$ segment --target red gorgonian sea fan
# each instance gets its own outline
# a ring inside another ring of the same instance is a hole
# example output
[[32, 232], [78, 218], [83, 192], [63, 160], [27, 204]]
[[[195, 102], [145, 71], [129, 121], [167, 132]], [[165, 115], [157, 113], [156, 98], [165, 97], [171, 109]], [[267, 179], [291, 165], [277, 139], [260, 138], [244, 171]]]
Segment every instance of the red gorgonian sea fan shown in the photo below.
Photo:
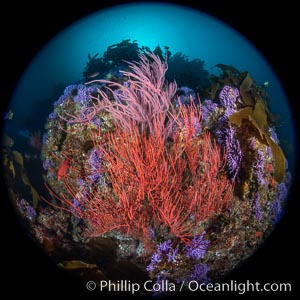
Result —
[[149, 238], [149, 229], [157, 231], [164, 227], [164, 232], [186, 243], [196, 234], [200, 223], [208, 218], [220, 213], [227, 208], [233, 193], [233, 184], [228, 178], [224, 169], [226, 158], [208, 131], [201, 130], [201, 108], [192, 102], [189, 106], [173, 105], [176, 88], [176, 83], [166, 84], [165, 79], [167, 64], [152, 53], [140, 55], [140, 62], [128, 64], [131, 70], [122, 73], [128, 79], [126, 85], [114, 82], [102, 80], [98, 81], [106, 86], [99, 91], [97, 97], [93, 96], [93, 107], [89, 110], [86, 118], [80, 114], [80, 120], [74, 115], [68, 115], [70, 121], [89, 126], [88, 122], [104, 110], [113, 118], [113, 130], [103, 131], [100, 125], [97, 129], [90, 127], [90, 134], [96, 159], [84, 173], [76, 167], [76, 162], [71, 159], [68, 153], [62, 154], [67, 160], [72, 176], [67, 172], [63, 178], [65, 190], [59, 194], [49, 191], [62, 203], [60, 207], [89, 222], [92, 236], [98, 236], [116, 229], [146, 242]]

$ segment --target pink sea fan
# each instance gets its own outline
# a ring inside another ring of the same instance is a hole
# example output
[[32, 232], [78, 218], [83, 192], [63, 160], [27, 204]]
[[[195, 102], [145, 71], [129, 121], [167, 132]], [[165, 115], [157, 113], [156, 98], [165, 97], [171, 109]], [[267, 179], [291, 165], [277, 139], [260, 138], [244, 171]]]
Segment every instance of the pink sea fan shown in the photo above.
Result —
[[[142, 131], [148, 131], [152, 134], [156, 132], [154, 124], [162, 128], [166, 128], [165, 133], [167, 133], [171, 128], [172, 123], [167, 121], [170, 113], [175, 114], [174, 107], [171, 101], [175, 94], [177, 87], [175, 82], [167, 84], [165, 81], [165, 74], [167, 70], [167, 64], [159, 59], [159, 57], [152, 53], [148, 53], [148, 55], [139, 54], [140, 62], [127, 62], [131, 71], [121, 71], [122, 75], [128, 78], [127, 85], [123, 85], [119, 83], [105, 80], [94, 81], [102, 84], [106, 84], [106, 91], [100, 90], [98, 98], [92, 97], [97, 101], [96, 108], [97, 111], [105, 110], [111, 114], [116, 121], [119, 127], [125, 130], [129, 131], [133, 124], [138, 123]], [[114, 101], [110, 100], [113, 95]]]

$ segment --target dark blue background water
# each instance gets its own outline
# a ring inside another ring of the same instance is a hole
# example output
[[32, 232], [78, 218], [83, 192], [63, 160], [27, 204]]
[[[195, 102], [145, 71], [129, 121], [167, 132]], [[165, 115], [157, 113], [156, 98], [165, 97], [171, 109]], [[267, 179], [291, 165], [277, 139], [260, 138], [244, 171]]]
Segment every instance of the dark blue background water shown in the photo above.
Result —
[[144, 45], [154, 49], [158, 44], [162, 46], [168, 45], [172, 53], [181, 52], [187, 55], [189, 59], [198, 58], [205, 61], [205, 68], [212, 72], [216, 72], [212, 67], [218, 63], [233, 65], [240, 70], [248, 70], [257, 83], [269, 82], [269, 90], [272, 105], [272, 112], [281, 116], [281, 125], [278, 129], [279, 136], [287, 147], [286, 153], [292, 169], [295, 161], [296, 145], [293, 121], [287, 99], [278, 79], [270, 66], [261, 54], [245, 39], [240, 34], [221, 22], [207, 15], [195, 10], [181, 6], [162, 4], [157, 3], [153, 4], [139, 4], [123, 5], [97, 12], [77, 22], [62, 32], [45, 46], [31, 62], [18, 84], [9, 107], [13, 110], [15, 122], [8, 122], [7, 129], [15, 132], [28, 129], [32, 131], [43, 124], [47, 115], [51, 112], [52, 104], [63, 90], [63, 86], [76, 82], [82, 78], [82, 72], [86, 64], [88, 52], [92, 54], [99, 53], [101, 57], [107, 47], [126, 39], [137, 40], [140, 46]]

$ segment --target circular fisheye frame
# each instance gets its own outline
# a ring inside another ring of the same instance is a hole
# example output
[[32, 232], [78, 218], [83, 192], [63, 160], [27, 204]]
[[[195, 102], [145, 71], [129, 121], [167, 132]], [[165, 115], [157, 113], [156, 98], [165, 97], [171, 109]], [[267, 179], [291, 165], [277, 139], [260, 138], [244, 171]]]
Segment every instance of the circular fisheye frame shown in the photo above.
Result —
[[[86, 17], [67, 28], [53, 39], [37, 54], [21, 77], [5, 114], [1, 148], [4, 180], [11, 200], [21, 221], [32, 238], [56, 264], [83, 279], [87, 290], [125, 291], [163, 296], [193, 289], [217, 280], [228, 274], [254, 253], [270, 234], [284, 213], [285, 202], [294, 174], [295, 154], [290, 150], [296, 146], [294, 126], [288, 101], [276, 74], [255, 47], [230, 27], [208, 15], [186, 7], [160, 3], [135, 3], [104, 9]], [[277, 114], [286, 121], [278, 128]]]

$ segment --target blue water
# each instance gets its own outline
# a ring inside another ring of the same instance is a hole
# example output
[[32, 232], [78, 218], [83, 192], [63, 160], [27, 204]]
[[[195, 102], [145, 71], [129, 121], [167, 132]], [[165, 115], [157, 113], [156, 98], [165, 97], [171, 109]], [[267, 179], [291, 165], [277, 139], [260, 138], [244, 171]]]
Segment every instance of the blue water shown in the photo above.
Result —
[[211, 67], [218, 63], [233, 65], [240, 70], [248, 70], [257, 83], [269, 82], [269, 89], [272, 105], [272, 112], [282, 116], [283, 125], [277, 131], [280, 137], [291, 145], [288, 154], [290, 169], [294, 169], [296, 149], [294, 126], [288, 100], [276, 75], [264, 57], [245, 39], [236, 31], [214, 18], [198, 11], [181, 6], [155, 3], [141, 3], [122, 5], [97, 12], [81, 20], [67, 28], [47, 44], [39, 53], [30, 64], [17, 85], [10, 106], [14, 113], [14, 118], [17, 122], [7, 122], [7, 128], [16, 126], [20, 129], [27, 129], [38, 125], [42, 128], [47, 116], [52, 111], [52, 103], [56, 100], [54, 90], [61, 86], [60, 93], [65, 85], [76, 82], [82, 78], [82, 72], [86, 64], [88, 53], [102, 55], [108, 46], [120, 42], [125, 39], [137, 40], [140, 46], [144, 45], [154, 49], [158, 44], [162, 46], [168, 45], [172, 53], [181, 52], [187, 55], [189, 59], [198, 58], [205, 61], [205, 68], [212, 72]]

